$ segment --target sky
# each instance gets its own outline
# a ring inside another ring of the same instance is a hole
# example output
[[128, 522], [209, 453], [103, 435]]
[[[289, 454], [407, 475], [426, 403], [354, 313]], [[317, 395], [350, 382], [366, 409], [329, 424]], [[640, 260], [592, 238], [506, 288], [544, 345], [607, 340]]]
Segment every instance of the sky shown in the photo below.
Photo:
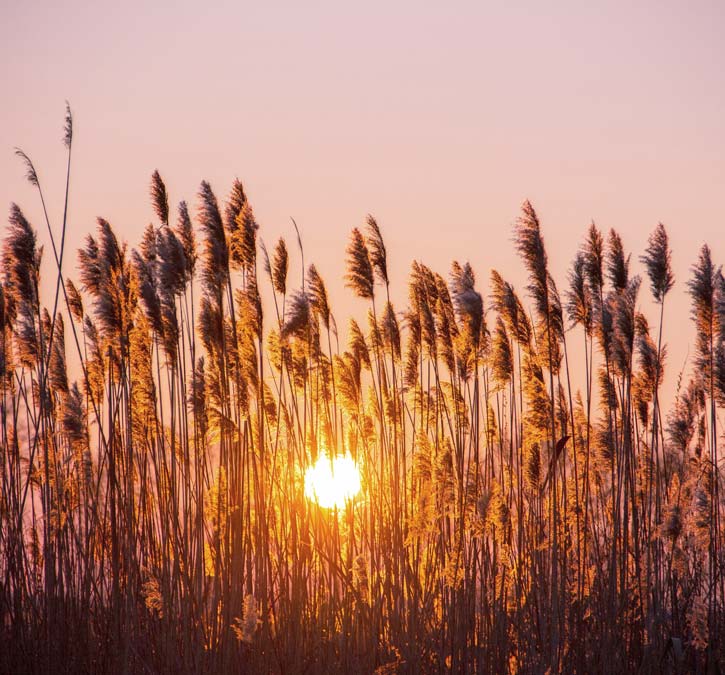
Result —
[[[590, 222], [620, 231], [636, 272], [649, 232], [662, 220], [671, 236], [676, 285], [667, 303], [665, 334], [670, 344], [670, 373], [683, 366], [692, 337], [686, 281], [701, 244], [708, 241], [717, 262], [725, 262], [725, 40], [725, 2], [411, 2], [220, 2], [211, 7], [199, 2], [0, 2], [0, 89], [3, 103], [0, 130], [0, 205], [6, 214], [12, 201], [19, 203], [48, 245], [38, 200], [12, 150], [20, 146], [34, 160], [45, 189], [54, 226], [61, 224], [65, 156], [61, 141], [65, 100], [70, 101], [75, 121], [66, 273], [74, 277], [75, 251], [102, 215], [132, 247], [154, 216], [148, 198], [149, 175], [158, 168], [174, 203], [185, 198], [196, 211], [198, 184], [206, 178], [223, 202], [235, 177], [243, 181], [268, 248], [282, 235], [294, 249], [293, 216], [301, 229], [307, 262], [314, 262], [325, 277], [337, 317], [365, 309], [344, 286], [344, 250], [350, 231], [372, 213], [379, 222], [388, 247], [394, 298], [402, 309], [411, 261], [417, 258], [446, 276], [452, 260], [471, 261], [486, 296], [490, 269], [496, 268], [523, 292], [525, 278], [512, 244], [512, 229], [524, 199], [530, 199], [540, 216], [553, 274], [563, 289], [569, 266]], [[642, 308], [657, 325], [647, 285], [642, 287]]]

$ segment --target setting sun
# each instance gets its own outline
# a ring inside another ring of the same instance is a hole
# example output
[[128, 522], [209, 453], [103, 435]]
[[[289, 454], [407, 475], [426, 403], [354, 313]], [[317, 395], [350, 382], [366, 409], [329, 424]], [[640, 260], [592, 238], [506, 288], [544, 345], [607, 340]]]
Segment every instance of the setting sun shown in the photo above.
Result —
[[349, 453], [334, 456], [331, 460], [324, 451], [318, 458], [316, 462], [305, 471], [305, 493], [308, 499], [315, 501], [324, 508], [341, 508], [359, 492], [361, 485], [359, 468]]

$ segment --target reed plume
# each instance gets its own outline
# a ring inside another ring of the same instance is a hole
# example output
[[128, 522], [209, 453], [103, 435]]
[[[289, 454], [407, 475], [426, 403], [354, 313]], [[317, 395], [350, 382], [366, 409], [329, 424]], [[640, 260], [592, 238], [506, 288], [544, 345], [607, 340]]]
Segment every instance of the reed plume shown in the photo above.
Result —
[[154, 210], [158, 218], [162, 225], [168, 226], [169, 222], [169, 206], [168, 197], [165, 185], [158, 171], [154, 170], [151, 180], [150, 193]]
[[650, 282], [653, 296], [658, 303], [662, 303], [666, 295], [671, 289], [674, 284], [674, 276], [671, 264], [671, 252], [667, 233], [662, 223], [659, 223], [649, 237], [645, 254], [640, 257], [641, 262], [645, 265]]
[[385, 285], [387, 290], [389, 286], [389, 281], [387, 267], [387, 254], [384, 242], [377, 222], [372, 215], [368, 215], [366, 220], [367, 228], [367, 234], [366, 241], [369, 252], [369, 256], [370, 262], [381, 283]]
[[350, 242], [347, 249], [347, 267], [348, 271], [346, 275], [347, 285], [358, 297], [371, 300], [374, 296], [374, 281], [373, 268], [367, 246], [363, 237], [359, 230], [356, 227], [352, 232]]

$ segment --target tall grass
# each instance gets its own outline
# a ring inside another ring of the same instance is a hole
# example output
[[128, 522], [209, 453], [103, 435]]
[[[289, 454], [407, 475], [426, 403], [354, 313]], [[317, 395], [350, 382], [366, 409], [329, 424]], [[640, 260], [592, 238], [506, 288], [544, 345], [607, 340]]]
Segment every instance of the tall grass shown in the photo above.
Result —
[[[301, 237], [302, 278], [288, 279], [290, 251], [282, 238], [268, 254], [247, 195], [237, 180], [223, 205], [205, 181], [191, 210], [183, 200], [175, 210], [159, 172], [151, 176], [151, 204], [156, 220], [131, 250], [102, 218], [79, 252], [73, 281], [64, 252], [73, 133], [69, 110], [65, 138], [68, 154], [66, 210], [56, 231], [45, 210], [42, 187], [32, 161], [18, 151], [39, 193], [57, 273], [48, 291], [40, 282], [41, 254], [36, 231], [15, 204], [3, 246], [0, 291], [0, 632], [2, 672], [434, 672], [505, 673], [716, 672], [724, 666], [725, 592], [718, 412], [725, 404], [725, 280], [705, 245], [686, 284], [692, 298], [696, 365], [689, 379], [665, 377], [665, 299], [674, 282], [667, 233], [658, 224], [641, 259], [658, 310], [654, 332], [640, 308], [642, 286], [618, 233], [605, 236], [592, 223], [560, 293], [548, 267], [543, 228], [531, 203], [525, 203], [513, 236], [529, 281], [524, 297], [495, 270], [486, 294], [469, 264], [453, 263], [447, 279], [418, 261], [411, 268], [407, 307], [396, 310], [391, 301], [387, 253], [380, 226], [372, 216], [349, 239], [346, 284], [368, 311], [364, 326], [332, 311], [325, 283], [314, 264], [305, 267]], [[303, 471], [323, 452], [349, 452], [362, 467], [363, 492], [343, 509], [327, 511], [305, 497]], [[660, 389], [678, 380], [673, 410], [661, 411]], [[583, 362], [569, 360], [572, 340], [583, 344]]]

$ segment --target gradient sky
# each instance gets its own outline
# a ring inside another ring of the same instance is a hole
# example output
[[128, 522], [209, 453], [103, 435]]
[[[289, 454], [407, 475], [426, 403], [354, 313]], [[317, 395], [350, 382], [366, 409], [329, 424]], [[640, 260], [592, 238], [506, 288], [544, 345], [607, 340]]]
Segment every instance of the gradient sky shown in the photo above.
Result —
[[[337, 316], [348, 315], [352, 295], [343, 288], [344, 249], [350, 230], [370, 212], [377, 217], [388, 245], [395, 298], [403, 302], [411, 259], [417, 258], [446, 275], [452, 259], [471, 261], [484, 294], [492, 266], [523, 289], [522, 267], [512, 250], [511, 231], [523, 198], [531, 199], [541, 218], [553, 272], [563, 289], [567, 269], [590, 221], [620, 230], [636, 271], [649, 231], [661, 220], [671, 235], [677, 281], [668, 312], [671, 374], [684, 362], [692, 332], [685, 283], [701, 243], [708, 241], [718, 262], [725, 262], [725, 40], [725, 2], [607, 2], [598, 7], [583, 2], [326, 2], [296, 3], [259, 2], [195, 3], [16, 2], [2, 1], [0, 12], [0, 89], [3, 101], [0, 140], [0, 205], [16, 200], [41, 230], [39, 203], [12, 151], [20, 145], [36, 162], [55, 219], [61, 210], [64, 154], [61, 142], [64, 99], [70, 100], [75, 116], [74, 163], [71, 192], [68, 273], [75, 264], [75, 249], [101, 215], [133, 246], [153, 215], [148, 198], [149, 176], [158, 167], [174, 202], [185, 198], [195, 207], [198, 182], [208, 178], [221, 201], [235, 176], [243, 180], [268, 246], [281, 234], [294, 243], [290, 215], [301, 225], [307, 262], [315, 262], [327, 281]], [[643, 286], [642, 305], [656, 324], [647, 286]]]

